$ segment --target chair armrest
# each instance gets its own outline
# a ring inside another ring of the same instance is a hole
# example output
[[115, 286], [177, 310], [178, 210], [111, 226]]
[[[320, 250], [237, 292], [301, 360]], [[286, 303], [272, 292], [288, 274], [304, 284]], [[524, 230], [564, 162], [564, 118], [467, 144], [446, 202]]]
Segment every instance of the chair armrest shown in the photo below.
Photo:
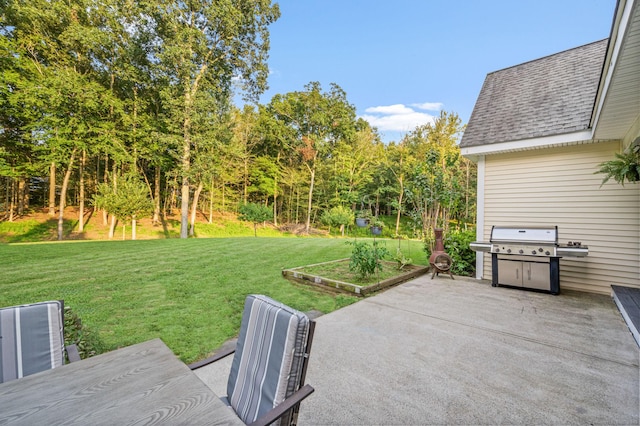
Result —
[[302, 387], [281, 403], [249, 425], [250, 426], [265, 426], [272, 423], [281, 417], [297, 404], [314, 392], [314, 388], [307, 384]]
[[67, 356], [70, 362], [74, 362], [82, 360], [79, 354], [78, 349], [76, 344], [72, 344], [67, 346], [66, 347]]
[[188, 365], [191, 370], [194, 370], [202, 367], [217, 361], [230, 355], [235, 352], [235, 347], [224, 349], [210, 357], [205, 359]]

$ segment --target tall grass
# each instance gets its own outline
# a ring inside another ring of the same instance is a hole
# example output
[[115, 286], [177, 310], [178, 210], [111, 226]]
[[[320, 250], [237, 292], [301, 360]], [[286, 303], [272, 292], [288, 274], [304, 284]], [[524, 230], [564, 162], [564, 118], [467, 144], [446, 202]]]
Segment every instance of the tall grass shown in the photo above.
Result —
[[[0, 307], [63, 298], [81, 318], [85, 326], [97, 334], [104, 351], [159, 337], [186, 363], [202, 358], [238, 332], [244, 300], [248, 293], [266, 294], [301, 311], [315, 309], [327, 313], [357, 301], [351, 296], [330, 294], [284, 280], [281, 275], [282, 269], [348, 257], [351, 249], [342, 238], [239, 238], [142, 240], [136, 241], [43, 243], [0, 245]], [[420, 241], [386, 241], [393, 254], [397, 245], [417, 263], [426, 264]]]

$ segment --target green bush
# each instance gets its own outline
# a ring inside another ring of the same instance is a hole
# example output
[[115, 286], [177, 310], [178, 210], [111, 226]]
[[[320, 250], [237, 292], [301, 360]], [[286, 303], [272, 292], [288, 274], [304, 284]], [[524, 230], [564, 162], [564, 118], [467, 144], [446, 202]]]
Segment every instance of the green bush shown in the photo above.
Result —
[[374, 241], [372, 245], [365, 242], [359, 242], [355, 241], [346, 243], [354, 246], [351, 254], [349, 268], [352, 272], [356, 272], [360, 278], [364, 279], [378, 271], [382, 271], [382, 265], [381, 260], [390, 254], [388, 250], [384, 247], [379, 246], [377, 242]]
[[459, 230], [450, 229], [444, 237], [444, 242], [445, 250], [452, 259], [453, 262], [451, 270], [454, 274], [463, 276], [475, 276], [475, 264], [476, 254], [470, 247], [470, 243], [475, 240], [476, 233], [475, 229]]
[[[470, 243], [475, 240], [475, 229], [471, 228], [466, 230], [453, 229], [449, 229], [444, 235], [443, 241], [446, 253], [451, 257], [452, 261], [451, 272], [457, 275], [464, 276], [475, 276], [475, 262], [476, 256], [474, 251], [470, 247]], [[435, 241], [433, 235], [428, 235], [424, 240], [424, 244], [423, 248], [428, 259], [431, 255], [431, 251]]]
[[97, 335], [86, 328], [77, 314], [72, 310], [70, 306], [66, 305], [64, 308], [64, 342], [65, 346], [75, 344], [82, 359], [88, 358], [105, 351], [102, 343]]

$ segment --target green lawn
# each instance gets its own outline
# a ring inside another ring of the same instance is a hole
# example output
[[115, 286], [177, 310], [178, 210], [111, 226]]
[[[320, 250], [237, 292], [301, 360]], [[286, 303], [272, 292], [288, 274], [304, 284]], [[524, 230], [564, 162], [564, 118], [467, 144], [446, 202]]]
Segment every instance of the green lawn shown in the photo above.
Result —
[[[248, 293], [265, 294], [302, 311], [314, 309], [327, 313], [357, 301], [351, 296], [330, 294], [285, 280], [281, 275], [281, 269], [349, 257], [351, 248], [346, 239], [326, 238], [238, 238], [138, 240], [134, 241], [45, 243], [0, 245], [0, 307], [53, 299], [63, 299], [80, 317], [85, 325], [98, 336], [104, 351], [159, 337], [186, 363], [202, 358], [238, 332], [244, 300]], [[402, 240], [400, 244], [402, 251], [417, 264], [427, 264], [421, 242]], [[387, 240], [385, 244], [391, 253], [395, 253], [398, 241]]]

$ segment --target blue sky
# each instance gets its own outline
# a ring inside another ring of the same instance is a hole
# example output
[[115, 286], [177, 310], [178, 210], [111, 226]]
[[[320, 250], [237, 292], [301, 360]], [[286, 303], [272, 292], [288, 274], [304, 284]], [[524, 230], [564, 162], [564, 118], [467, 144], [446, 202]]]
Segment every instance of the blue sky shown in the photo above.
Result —
[[464, 124], [468, 122], [475, 102], [487, 73], [532, 60], [609, 37], [616, 0], [322, 0], [278, 0], [282, 16], [270, 27], [271, 39], [269, 88], [260, 99], [260, 103], [268, 103], [274, 94], [303, 90], [307, 82], [318, 81], [326, 91], [334, 82], [345, 90], [348, 101], [356, 107], [357, 113], [379, 129], [384, 141], [400, 140], [402, 135], [438, 115], [440, 110], [457, 113]]

